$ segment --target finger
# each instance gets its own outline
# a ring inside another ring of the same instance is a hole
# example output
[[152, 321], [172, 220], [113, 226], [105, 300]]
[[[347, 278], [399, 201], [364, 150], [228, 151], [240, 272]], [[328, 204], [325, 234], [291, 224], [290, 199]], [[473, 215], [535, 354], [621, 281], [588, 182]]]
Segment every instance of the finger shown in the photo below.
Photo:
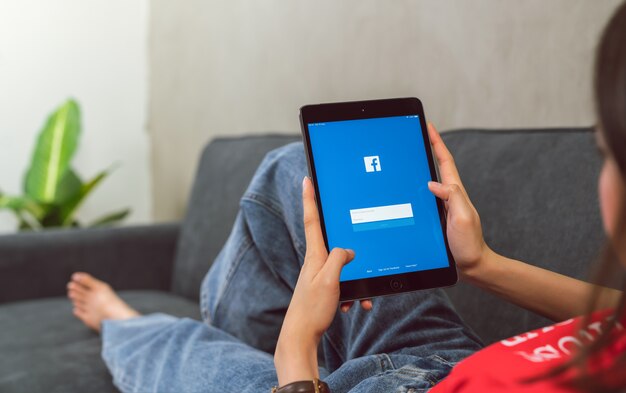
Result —
[[431, 143], [436, 157], [439, 164], [439, 171], [442, 179], [441, 179], [444, 184], [458, 184], [465, 194], [465, 190], [463, 186], [452, 155], [449, 151], [435, 127], [432, 123], [428, 123], [428, 130]]
[[365, 310], [365, 311], [369, 311], [372, 310], [373, 306], [373, 304], [371, 300], [369, 299], [364, 299], [360, 301], [361, 308]]
[[438, 198], [446, 202], [448, 201], [450, 194], [450, 188], [445, 185], [441, 183], [433, 181], [429, 181], [428, 183], [428, 187], [431, 192]]
[[[360, 302], [361, 308], [366, 311], [370, 311], [372, 309], [373, 305], [371, 299], [361, 299]], [[345, 313], [346, 312], [350, 310], [353, 306], [355, 302], [353, 301], [347, 301], [349, 302], [342, 303], [340, 307], [341, 311]]]
[[325, 259], [327, 253], [322, 233], [318, 210], [316, 204], [314, 190], [311, 181], [307, 176], [303, 180], [303, 218], [306, 242], [307, 254], [312, 253]]
[[471, 214], [472, 206], [466, 195], [458, 185], [454, 184], [443, 184], [436, 182], [429, 182], [428, 185], [430, 191], [437, 197], [446, 202], [446, 207], [448, 212], [466, 213]]
[[334, 248], [330, 253], [325, 263], [320, 272], [325, 278], [334, 282], [339, 282], [341, 270], [348, 263], [353, 260], [355, 254], [353, 250], [347, 249], [338, 248]]

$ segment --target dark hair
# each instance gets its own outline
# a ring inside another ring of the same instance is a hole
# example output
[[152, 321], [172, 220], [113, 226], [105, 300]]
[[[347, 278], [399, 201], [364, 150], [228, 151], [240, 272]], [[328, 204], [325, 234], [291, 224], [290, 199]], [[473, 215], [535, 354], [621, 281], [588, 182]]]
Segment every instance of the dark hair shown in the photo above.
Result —
[[[626, 1], [617, 8], [605, 29], [596, 51], [594, 84], [596, 108], [598, 123], [597, 131], [602, 133], [610, 156], [618, 164], [622, 183], [626, 185]], [[537, 379], [553, 377], [575, 370], [574, 375], [566, 384], [581, 391], [604, 392], [618, 392], [626, 389], [626, 380], [622, 379], [618, 385], [607, 383], [607, 377], [622, 375], [626, 369], [626, 353], [619, 354], [608, 369], [590, 369], [597, 366], [598, 356], [605, 348], [613, 343], [617, 336], [618, 323], [626, 316], [626, 279], [622, 285], [622, 296], [612, 318], [603, 327], [602, 332], [595, 341], [585, 346], [569, 361]], [[605, 284], [614, 274], [620, 265], [618, 260], [626, 258], [626, 195], [622, 195], [614, 234], [608, 240], [600, 256], [600, 262], [594, 275], [594, 282], [600, 285]], [[600, 294], [599, 285], [590, 298], [587, 315], [583, 318], [582, 326], [587, 326], [592, 311], [596, 308]]]
[[621, 170], [622, 178], [626, 178], [626, 1], [618, 8], [606, 27], [596, 53], [594, 86], [595, 90], [596, 111], [601, 128], [612, 155]]

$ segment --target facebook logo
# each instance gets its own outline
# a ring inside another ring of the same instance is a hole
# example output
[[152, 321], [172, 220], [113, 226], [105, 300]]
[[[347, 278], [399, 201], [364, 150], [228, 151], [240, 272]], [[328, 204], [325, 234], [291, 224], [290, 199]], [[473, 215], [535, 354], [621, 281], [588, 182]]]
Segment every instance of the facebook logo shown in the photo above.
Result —
[[365, 168], [366, 172], [378, 172], [382, 170], [380, 161], [379, 156], [366, 156], [368, 157], [364, 157]]

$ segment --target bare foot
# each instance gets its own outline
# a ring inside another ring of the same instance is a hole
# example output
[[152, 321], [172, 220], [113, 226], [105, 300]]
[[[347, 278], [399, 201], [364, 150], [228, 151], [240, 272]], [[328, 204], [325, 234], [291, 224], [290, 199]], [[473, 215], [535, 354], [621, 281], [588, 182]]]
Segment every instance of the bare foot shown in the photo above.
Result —
[[96, 331], [100, 331], [101, 322], [108, 319], [121, 320], [132, 318], [140, 315], [137, 311], [133, 309], [119, 297], [107, 283], [101, 281], [86, 273], [79, 272], [73, 274], [71, 280], [67, 286], [67, 295], [74, 305], [73, 314], [87, 326]]

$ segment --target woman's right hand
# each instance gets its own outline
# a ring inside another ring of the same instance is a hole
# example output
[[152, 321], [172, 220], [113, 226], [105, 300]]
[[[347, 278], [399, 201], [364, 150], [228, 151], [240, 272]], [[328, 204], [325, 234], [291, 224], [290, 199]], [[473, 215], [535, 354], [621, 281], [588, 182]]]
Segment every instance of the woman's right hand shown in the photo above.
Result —
[[439, 170], [442, 182], [429, 182], [428, 187], [435, 196], [443, 200], [447, 213], [447, 230], [448, 242], [462, 278], [468, 278], [483, 266], [487, 254], [491, 251], [484, 241], [479, 215], [469, 198], [462, 183], [453, 158], [434, 126], [429, 122], [428, 130], [433, 150], [439, 164]]

